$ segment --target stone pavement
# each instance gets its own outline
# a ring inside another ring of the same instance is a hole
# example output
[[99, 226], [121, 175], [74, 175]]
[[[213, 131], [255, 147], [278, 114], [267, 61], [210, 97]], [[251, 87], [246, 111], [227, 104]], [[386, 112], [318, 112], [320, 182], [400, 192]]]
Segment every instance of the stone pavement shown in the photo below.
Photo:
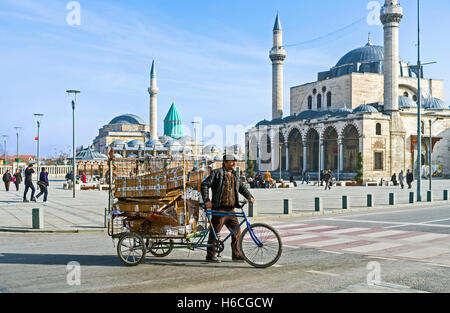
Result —
[[[72, 191], [63, 189], [63, 180], [50, 181], [48, 202], [44, 204], [41, 197], [37, 202], [23, 203], [22, 199], [24, 185], [18, 193], [12, 187], [8, 193], [2, 188], [0, 192], [0, 231], [32, 231], [32, 208], [44, 208], [44, 231], [104, 231], [105, 209], [108, 203], [108, 191], [77, 191], [75, 200], [72, 196]], [[326, 192], [323, 187], [299, 184], [298, 188], [282, 189], [255, 189], [251, 190], [257, 201], [256, 209], [258, 214], [256, 219], [269, 219], [282, 217], [297, 217], [333, 213], [343, 213], [341, 205], [342, 195], [347, 195], [350, 200], [351, 211], [367, 210], [366, 203], [366, 194], [370, 193], [374, 196], [375, 209], [388, 207], [390, 192], [395, 192], [396, 205], [392, 207], [408, 206], [409, 191], [415, 191], [415, 184], [411, 190], [406, 189], [402, 190], [398, 187], [334, 187]], [[434, 180], [433, 187], [435, 203], [442, 203], [442, 191], [450, 188], [450, 180]], [[292, 205], [291, 216], [283, 216], [283, 199], [291, 199]], [[324, 213], [314, 212], [314, 197], [322, 197]], [[429, 184], [424, 180], [423, 185], [423, 201], [426, 201], [426, 190]], [[426, 202], [419, 205], [427, 205]]]

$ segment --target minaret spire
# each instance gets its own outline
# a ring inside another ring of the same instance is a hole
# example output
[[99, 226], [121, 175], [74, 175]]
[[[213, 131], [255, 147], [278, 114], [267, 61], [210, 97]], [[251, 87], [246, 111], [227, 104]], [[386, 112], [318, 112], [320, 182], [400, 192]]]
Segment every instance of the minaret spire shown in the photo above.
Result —
[[277, 14], [273, 30], [273, 47], [270, 52], [270, 58], [272, 62], [272, 70], [273, 74], [272, 85], [272, 119], [278, 119], [283, 117], [283, 63], [286, 57], [286, 52], [283, 47], [282, 29], [278, 13]]
[[150, 80], [150, 87], [148, 90], [150, 97], [150, 128], [151, 140], [156, 140], [158, 139], [157, 128], [157, 95], [159, 91], [157, 87], [156, 78], [155, 61], [153, 60], [151, 69]]

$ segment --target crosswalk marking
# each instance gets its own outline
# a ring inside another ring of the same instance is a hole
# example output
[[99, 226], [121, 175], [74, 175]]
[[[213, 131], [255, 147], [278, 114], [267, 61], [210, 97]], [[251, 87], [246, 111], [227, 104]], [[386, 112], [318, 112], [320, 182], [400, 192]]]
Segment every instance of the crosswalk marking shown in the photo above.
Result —
[[302, 234], [304, 235], [291, 236], [287, 237], [283, 237], [282, 240], [283, 242], [287, 242], [299, 240], [314, 238], [321, 237], [318, 235], [312, 235]]
[[403, 240], [414, 243], [421, 243], [429, 241], [436, 239], [442, 239], [440, 238], [450, 237], [449, 235], [443, 234], [427, 233], [429, 234], [425, 234], [407, 238], [403, 239]]
[[320, 225], [319, 226], [315, 226], [303, 228], [299, 229], [299, 231], [306, 232], [314, 230], [319, 230], [324, 229], [335, 228], [334, 226]]
[[324, 231], [323, 234], [342, 234], [354, 232], [366, 230], [370, 229], [368, 228], [358, 228], [354, 227], [356, 228], [347, 228], [335, 230], [328, 231]]
[[335, 239], [320, 241], [308, 243], [305, 243], [304, 246], [311, 247], [318, 247], [316, 248], [330, 246], [340, 244], [348, 243], [357, 241], [358, 240], [342, 238], [338, 238], [336, 239]]
[[398, 243], [392, 243], [380, 242], [378, 243], [370, 244], [351, 248], [343, 249], [343, 251], [359, 253], [365, 253], [383, 250], [398, 247], [403, 245]]
[[370, 233], [364, 234], [360, 236], [365, 237], [375, 238], [384, 237], [401, 234], [407, 233], [406, 231], [390, 230], [386, 231], [381, 231]]

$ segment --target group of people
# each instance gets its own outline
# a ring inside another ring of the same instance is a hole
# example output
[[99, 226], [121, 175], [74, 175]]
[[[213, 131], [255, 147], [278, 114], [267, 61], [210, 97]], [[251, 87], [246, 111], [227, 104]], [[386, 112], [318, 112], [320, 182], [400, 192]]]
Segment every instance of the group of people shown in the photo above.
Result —
[[22, 177], [21, 173], [19, 169], [17, 169], [14, 175], [11, 175], [11, 174], [8, 169], [2, 178], [4, 183], [6, 191], [10, 192], [9, 191], [9, 190], [11, 182], [15, 184], [16, 188], [16, 191], [19, 191], [19, 187], [22, 182]]
[[[39, 194], [35, 196], [35, 188], [32, 179], [34, 172], [33, 164], [29, 164], [24, 173], [25, 178], [24, 180], [25, 188], [23, 196], [23, 202], [36, 202], [39, 197], [43, 195], [44, 197], [43, 201], [47, 203], [49, 181], [48, 183], [48, 173], [45, 167], [41, 168], [39, 179], [37, 183], [40, 189]], [[18, 168], [13, 176], [10, 173], [8, 169], [3, 176], [3, 183], [4, 181], [6, 191], [9, 192], [10, 184], [12, 181], [16, 187], [16, 191], [19, 191], [19, 187], [23, 180], [21, 171]], [[29, 190], [31, 190], [31, 194], [30, 201], [26, 199]]]
[[267, 188], [265, 189], [271, 188], [275, 184], [275, 180], [271, 178], [271, 174], [267, 170], [262, 176], [262, 174], [258, 172], [253, 179], [251, 176], [248, 180], [248, 184], [249, 183], [251, 188]]
[[[398, 181], [397, 178], [397, 174], [396, 176], [395, 172], [391, 178], [391, 182], [393, 182], [393, 185], [396, 186], [400, 185], [402, 189], [404, 189], [405, 177], [405, 176], [402, 169], [398, 175]], [[408, 169], [406, 175], [406, 182], [408, 186], [408, 190], [412, 188], [412, 183], [414, 180], [413, 172]]]

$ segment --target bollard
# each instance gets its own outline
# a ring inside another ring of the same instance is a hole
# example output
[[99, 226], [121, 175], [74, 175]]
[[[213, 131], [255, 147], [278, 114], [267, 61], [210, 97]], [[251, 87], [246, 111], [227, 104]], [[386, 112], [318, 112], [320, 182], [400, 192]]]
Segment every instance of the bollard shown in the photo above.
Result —
[[372, 194], [368, 194], [367, 197], [367, 207], [373, 207], [374, 205], [373, 200], [373, 196]]
[[349, 201], [348, 196], [342, 196], [342, 209], [349, 209]]
[[43, 209], [35, 208], [33, 208], [32, 211], [32, 228], [35, 229], [43, 229], [44, 227], [44, 214]]
[[289, 215], [291, 212], [291, 207], [292, 201], [291, 201], [288, 199], [284, 199], [284, 213], [285, 215]]
[[322, 203], [322, 199], [320, 197], [316, 197], [315, 200], [315, 210], [316, 212], [320, 212], [323, 211]]
[[427, 193], [427, 202], [432, 202], [432, 191], [428, 190]]
[[444, 201], [448, 201], [448, 190], [443, 190], [443, 199]]
[[389, 193], [389, 205], [394, 205], [395, 203], [394, 193]]
[[414, 203], [415, 201], [415, 199], [414, 192], [410, 192], [409, 195], [409, 203]]
[[256, 204], [256, 200], [254, 203], [250, 202], [249, 201], [248, 212], [248, 217], [255, 217], [257, 215]]

